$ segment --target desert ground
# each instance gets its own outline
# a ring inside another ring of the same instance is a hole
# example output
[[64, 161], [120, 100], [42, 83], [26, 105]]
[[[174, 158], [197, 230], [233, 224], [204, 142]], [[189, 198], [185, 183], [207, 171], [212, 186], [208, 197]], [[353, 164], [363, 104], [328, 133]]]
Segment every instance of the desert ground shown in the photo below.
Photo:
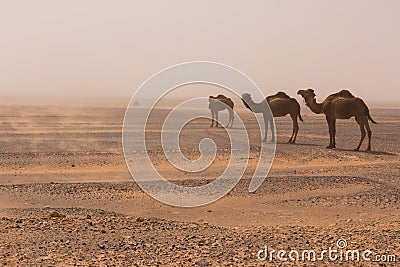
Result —
[[[261, 261], [257, 258], [257, 252], [267, 246], [273, 249], [311, 249], [320, 250], [335, 246], [338, 238], [347, 239], [349, 249], [371, 250], [374, 254], [397, 255], [397, 262], [342, 262], [342, 266], [398, 266], [400, 259], [400, 109], [371, 109], [371, 115], [379, 123], [372, 126], [372, 152], [353, 152], [359, 141], [359, 129], [354, 119], [337, 121], [337, 148], [332, 150], [325, 149], [329, 141], [327, 125], [324, 116], [312, 114], [302, 107], [303, 118], [296, 144], [287, 144], [292, 128], [290, 117], [276, 119], [278, 142], [272, 169], [261, 187], [254, 194], [247, 191], [254, 162], [250, 162], [245, 174], [237, 186], [226, 196], [211, 204], [195, 208], [178, 208], [158, 202], [142, 191], [133, 180], [127, 168], [122, 149], [121, 132], [125, 107], [81, 107], [61, 105], [21, 105], [1, 104], [0, 109], [0, 265], [5, 266], [273, 266], [331, 266], [339, 262], [301, 262], [293, 263]], [[174, 170], [164, 159], [157, 146], [158, 131], [155, 127], [149, 140], [149, 152], [158, 169], [176, 183], [191, 186], [209, 182], [224, 169], [226, 152], [219, 155], [213, 167], [193, 177], [187, 173]], [[200, 120], [187, 127], [181, 142], [183, 153], [190, 157], [198, 155], [196, 148], [199, 138], [209, 136], [221, 139], [222, 151], [227, 151], [224, 142], [225, 130], [209, 128], [209, 122]], [[252, 142], [250, 159], [256, 158], [260, 145], [251, 113], [242, 109], [243, 120], [248, 120]], [[165, 110], [153, 113], [154, 121], [165, 116]]]

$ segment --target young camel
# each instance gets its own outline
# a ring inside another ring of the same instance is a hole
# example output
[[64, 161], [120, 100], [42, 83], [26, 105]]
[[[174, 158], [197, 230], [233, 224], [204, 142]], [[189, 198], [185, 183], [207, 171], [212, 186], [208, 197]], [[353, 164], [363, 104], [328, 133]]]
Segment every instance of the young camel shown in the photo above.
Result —
[[336, 130], [336, 119], [347, 119], [354, 117], [360, 128], [361, 134], [361, 139], [358, 146], [353, 150], [357, 151], [359, 150], [366, 135], [366, 130], [368, 134], [368, 144], [367, 151], [371, 151], [371, 138], [372, 132], [370, 128], [368, 120], [375, 124], [376, 123], [371, 117], [367, 106], [362, 99], [356, 97], [346, 90], [341, 90], [340, 92], [330, 95], [321, 103], [316, 103], [316, 96], [313, 89], [309, 89], [305, 90], [299, 90], [298, 94], [302, 96], [307, 106], [315, 113], [319, 114], [324, 113], [328, 124], [330, 137], [330, 142], [327, 148], [335, 148], [336, 146], [335, 138]]
[[265, 136], [262, 142], [266, 141], [268, 126], [268, 122], [271, 126], [272, 132], [272, 137], [271, 141], [275, 143], [274, 126], [272, 117], [268, 116], [268, 108], [266, 104], [268, 103], [272, 113], [273, 117], [282, 117], [290, 114], [291, 118], [293, 122], [293, 127], [292, 134], [290, 138], [287, 143], [295, 143], [299, 129], [297, 118], [298, 118], [303, 122], [300, 112], [300, 106], [296, 99], [292, 98], [283, 92], [279, 92], [273, 95], [266, 97], [266, 99], [259, 103], [255, 103], [251, 98], [251, 95], [246, 93], [242, 95], [242, 100], [245, 106], [249, 109], [255, 113], [263, 113], [265, 128]]
[[228, 123], [226, 127], [231, 127], [231, 129], [233, 125], [234, 115], [233, 111], [234, 105], [233, 101], [229, 98], [221, 94], [216, 97], [212, 96], [209, 96], [209, 108], [211, 112], [212, 118], [212, 122], [210, 127], [213, 127], [215, 120], [215, 127], [218, 127], [218, 112], [227, 109], [229, 114], [229, 118]]

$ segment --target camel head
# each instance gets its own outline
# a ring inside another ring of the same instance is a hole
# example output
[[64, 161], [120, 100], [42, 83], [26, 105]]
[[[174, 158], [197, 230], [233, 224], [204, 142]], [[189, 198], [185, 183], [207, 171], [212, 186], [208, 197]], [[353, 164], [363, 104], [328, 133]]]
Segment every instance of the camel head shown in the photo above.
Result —
[[250, 105], [249, 107], [248, 103], [252, 102], [252, 99], [250, 94], [248, 93], [244, 93], [243, 95], [242, 93], [242, 98], [241, 98], [243, 103], [245, 107], [251, 110]]
[[301, 95], [303, 99], [307, 105], [313, 101], [315, 100], [316, 94], [315, 94], [313, 89], [309, 88], [310, 89], [302, 90], [298, 90], [297, 94]]

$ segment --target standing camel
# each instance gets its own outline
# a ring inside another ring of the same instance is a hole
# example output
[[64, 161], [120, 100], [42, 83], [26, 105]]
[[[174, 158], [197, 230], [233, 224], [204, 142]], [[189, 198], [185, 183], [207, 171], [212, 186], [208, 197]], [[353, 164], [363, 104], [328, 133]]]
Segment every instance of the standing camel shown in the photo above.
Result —
[[229, 118], [228, 123], [226, 127], [231, 127], [231, 129], [233, 125], [234, 115], [233, 111], [234, 105], [233, 101], [229, 98], [221, 94], [216, 97], [212, 96], [209, 96], [209, 108], [211, 112], [212, 118], [212, 122], [210, 127], [213, 127], [215, 120], [215, 127], [218, 127], [218, 112], [227, 109], [229, 114]]
[[300, 112], [300, 106], [296, 99], [292, 98], [283, 92], [279, 92], [273, 95], [266, 97], [266, 99], [259, 103], [256, 103], [252, 100], [251, 95], [246, 93], [242, 95], [242, 100], [245, 106], [249, 109], [255, 113], [263, 113], [265, 129], [265, 136], [262, 142], [266, 141], [268, 126], [268, 122], [271, 126], [272, 132], [272, 137], [271, 141], [275, 143], [274, 126], [272, 117], [268, 116], [268, 108], [267, 103], [268, 103], [273, 116], [274, 117], [282, 117], [290, 114], [291, 118], [293, 122], [293, 127], [292, 134], [287, 143], [295, 143], [299, 129], [297, 118], [298, 118], [303, 122]]
[[358, 146], [353, 150], [357, 151], [359, 150], [366, 135], [366, 130], [368, 134], [368, 144], [367, 151], [371, 151], [371, 138], [372, 132], [369, 125], [369, 119], [372, 123], [377, 124], [371, 117], [367, 106], [362, 99], [356, 97], [346, 90], [341, 90], [340, 92], [330, 95], [321, 103], [316, 103], [316, 95], [313, 89], [308, 89], [306, 90], [299, 90], [298, 94], [302, 96], [306, 104], [314, 113], [319, 114], [324, 113], [328, 124], [330, 137], [330, 142], [327, 148], [335, 148], [336, 146], [335, 138], [336, 130], [336, 119], [347, 119], [354, 117], [360, 128], [361, 134], [361, 139]]

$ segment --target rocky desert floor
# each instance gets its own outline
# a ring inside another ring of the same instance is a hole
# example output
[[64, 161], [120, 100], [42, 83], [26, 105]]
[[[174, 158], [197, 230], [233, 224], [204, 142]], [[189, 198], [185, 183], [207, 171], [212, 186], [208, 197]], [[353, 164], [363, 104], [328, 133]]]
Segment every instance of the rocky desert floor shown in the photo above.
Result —
[[[290, 117], [276, 119], [278, 139], [275, 158], [269, 174], [260, 188], [254, 193], [248, 193], [248, 186], [261, 145], [251, 112], [243, 110], [241, 115], [247, 123], [251, 142], [250, 161], [243, 178], [229, 194], [214, 203], [196, 208], [179, 208], [160, 203], [143, 192], [133, 180], [127, 168], [122, 149], [121, 132], [125, 108], [91, 107], [15, 105], [0, 105], [0, 265], [5, 266], [323, 266], [339, 265], [346, 266], [400, 266], [400, 110], [371, 109], [371, 115], [379, 123], [373, 126], [372, 152], [353, 151], [359, 141], [359, 128], [353, 119], [337, 122], [337, 149], [327, 150], [328, 132], [324, 116], [310, 114], [303, 108], [304, 123], [300, 123], [300, 129], [296, 145], [286, 143], [290, 136], [292, 127]], [[181, 151], [190, 158], [198, 156], [197, 145], [200, 138], [209, 137], [217, 140], [219, 154], [211, 167], [195, 176], [176, 170], [167, 163], [158, 146], [160, 132], [150, 124], [149, 153], [157, 169], [175, 183], [190, 186], [208, 183], [224, 171], [229, 150], [226, 146], [226, 133], [223, 128], [209, 128], [208, 122], [199, 120], [192, 123], [182, 134]], [[266, 246], [271, 250], [312, 250], [321, 251], [330, 247], [337, 249], [337, 239], [346, 239], [348, 250], [372, 251], [371, 261], [333, 261], [325, 257], [323, 261], [283, 262], [277, 259], [261, 261], [256, 254]], [[153, 114], [153, 123], [160, 122], [167, 111], [161, 110]]]

